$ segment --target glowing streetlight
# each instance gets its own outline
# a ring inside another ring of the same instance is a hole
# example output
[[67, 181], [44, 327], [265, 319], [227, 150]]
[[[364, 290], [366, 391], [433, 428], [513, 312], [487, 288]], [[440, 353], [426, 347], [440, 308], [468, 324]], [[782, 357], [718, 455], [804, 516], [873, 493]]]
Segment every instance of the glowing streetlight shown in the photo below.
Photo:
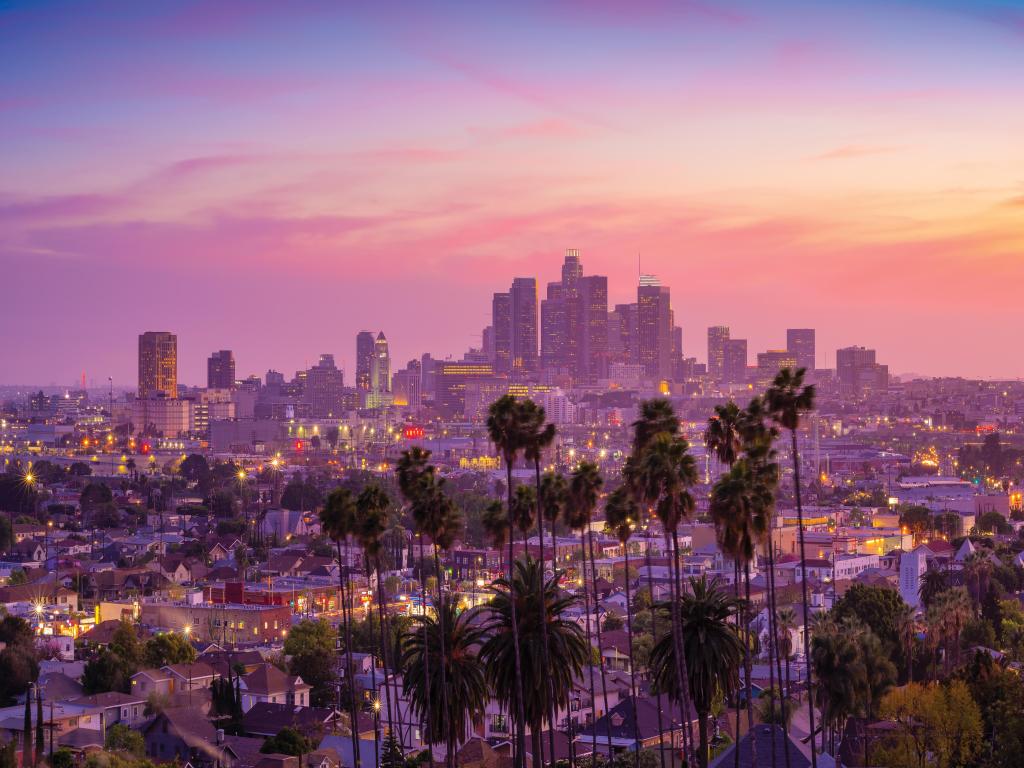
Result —
[[190, 637], [192, 630], [192, 629], [191, 625], [185, 625], [183, 629], [183, 634], [184, 634], [186, 638]]

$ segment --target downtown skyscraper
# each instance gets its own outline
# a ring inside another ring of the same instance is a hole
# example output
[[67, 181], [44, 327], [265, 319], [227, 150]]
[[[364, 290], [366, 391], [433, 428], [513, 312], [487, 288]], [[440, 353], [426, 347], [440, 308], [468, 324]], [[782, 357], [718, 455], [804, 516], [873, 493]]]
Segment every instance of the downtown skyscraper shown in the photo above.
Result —
[[514, 279], [508, 293], [495, 293], [492, 299], [491, 345], [495, 372], [512, 375], [515, 379], [537, 375], [539, 370], [537, 282], [535, 278], [518, 277]]
[[150, 332], [142, 333], [138, 339], [138, 398], [144, 399], [161, 394], [172, 399], [177, 398], [177, 335], [167, 332]]
[[672, 317], [669, 287], [661, 285], [656, 276], [642, 275], [637, 290], [638, 343], [638, 360], [648, 377], [662, 379], [671, 379], [673, 375], [672, 345]]
[[211, 389], [225, 389], [233, 387], [235, 383], [235, 362], [232, 350], [221, 350], [212, 353], [207, 362], [207, 387]]
[[561, 280], [547, 284], [547, 296], [541, 306], [541, 358], [546, 369], [564, 371], [579, 380], [589, 381], [606, 375], [609, 357], [608, 314], [608, 282], [606, 276], [584, 276], [578, 249], [567, 249], [561, 272]]

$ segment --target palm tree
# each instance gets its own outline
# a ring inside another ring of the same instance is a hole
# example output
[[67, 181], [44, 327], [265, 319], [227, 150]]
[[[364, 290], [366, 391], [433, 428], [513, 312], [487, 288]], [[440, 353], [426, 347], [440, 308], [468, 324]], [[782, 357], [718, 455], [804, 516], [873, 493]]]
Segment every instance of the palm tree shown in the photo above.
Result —
[[[766, 410], [777, 424], [791, 433], [791, 450], [794, 472], [794, 488], [797, 514], [801, 569], [802, 604], [804, 616], [804, 633], [805, 647], [809, 648], [809, 603], [807, 591], [805, 536], [801, 496], [799, 456], [797, 434], [802, 414], [814, 409], [815, 389], [812, 385], [804, 386], [805, 368], [797, 368], [795, 372], [788, 368], [783, 368], [763, 396]], [[811, 734], [811, 756], [812, 768], [817, 768], [817, 759], [814, 747], [814, 708], [812, 697], [808, 696], [809, 730]], [[808, 689], [811, 685], [811, 662], [809, 652], [806, 656]]]
[[[555, 425], [550, 423], [545, 424], [546, 412], [531, 400], [525, 400], [519, 404], [522, 426], [521, 431], [523, 439], [525, 461], [533, 463], [535, 472], [535, 504], [539, 543], [539, 553], [542, 569], [545, 561], [544, 546], [544, 518], [543, 514], [545, 485], [542, 481], [541, 470], [541, 462], [544, 450], [549, 447], [554, 440], [556, 433]], [[546, 638], [547, 624], [541, 621], [542, 632], [545, 636], [542, 648], [542, 657], [546, 665], [548, 654], [548, 646]], [[549, 750], [553, 762], [555, 750], [554, 727], [549, 728]], [[549, 722], [554, 720], [553, 704], [549, 704]], [[554, 539], [554, 520], [549, 518], [552, 525], [552, 539]]]
[[793, 647], [792, 634], [796, 629], [797, 623], [796, 614], [792, 606], [785, 606], [776, 610], [776, 630], [778, 634], [778, 651], [785, 661], [785, 684], [784, 699], [789, 698], [791, 685], [790, 660], [793, 654]]
[[839, 623], [830, 618], [818, 622], [807, 657], [812, 661], [816, 684], [810, 689], [812, 701], [816, 701], [822, 716], [822, 740], [824, 745], [826, 731], [832, 735], [841, 728], [846, 718], [855, 713], [862, 694], [862, 687], [867, 675], [857, 638], [857, 627], [848, 623]]
[[[356, 499], [358, 518], [356, 537], [364, 552], [367, 584], [371, 584], [371, 568], [377, 570], [377, 601], [380, 635], [375, 640], [378, 645], [385, 670], [384, 684], [387, 701], [386, 715], [389, 735], [394, 735], [393, 698], [388, 689], [387, 670], [393, 668], [388, 662], [388, 644], [384, 639], [390, 637], [387, 627], [384, 604], [382, 556], [383, 549], [382, 538], [387, 528], [387, 509], [390, 504], [390, 499], [380, 486], [375, 484], [366, 486]], [[376, 662], [371, 668], [371, 681], [375, 694], [377, 689], [376, 676]], [[375, 761], [380, 764], [379, 737], [375, 741]], [[377, 728], [379, 729], [379, 708], [374, 708], [374, 715]], [[372, 625], [368, 614], [367, 619], [372, 631]]]
[[[489, 438], [500, 452], [506, 469], [507, 491], [507, 511], [510, 517], [509, 522], [510, 532], [515, 524], [511, 518], [513, 503], [513, 468], [517, 455], [528, 443], [525, 432], [522, 412], [513, 396], [505, 395], [490, 405], [487, 426]], [[517, 716], [514, 720], [518, 728], [515, 734], [514, 766], [523, 768], [525, 761], [525, 721], [521, 672], [522, 662], [519, 644], [517, 605], [513, 602], [511, 606], [512, 635], [515, 652], [514, 656], [515, 682], [517, 689], [516, 704]], [[513, 546], [514, 535], [509, 535], [509, 542], [507, 579], [512, 582], [514, 557]]]
[[411, 701], [411, 709], [421, 718], [424, 729], [424, 739], [428, 744], [445, 742], [448, 755], [453, 756], [456, 745], [464, 738], [471, 723], [476, 722], [484, 710], [489, 695], [484, 667], [477, 653], [485, 638], [483, 627], [474, 610], [458, 613], [455, 597], [443, 593], [439, 598], [434, 616], [424, 614], [412, 617], [414, 624], [401, 637], [404, 688]]
[[[557, 709], [568, 708], [571, 691], [584, 665], [590, 663], [590, 648], [577, 623], [562, 616], [576, 603], [576, 598], [560, 595], [556, 576], [545, 580], [543, 565], [528, 555], [514, 563], [512, 580], [501, 578], [492, 585], [493, 597], [488, 606], [484, 626], [487, 636], [480, 650], [480, 657], [484, 661], [488, 682], [495, 695], [510, 712], [522, 711], [526, 719], [522, 729], [529, 725], [533, 742], [534, 765], [540, 768], [542, 756], [541, 735], [544, 721], [548, 716], [549, 702]], [[541, 651], [545, 641], [541, 623], [547, 625], [547, 640], [550, 653], [548, 664], [544, 664]], [[514, 661], [518, 637], [522, 662], [522, 677], [516, 676]], [[513, 704], [522, 689], [528, 693], [517, 707]], [[511, 622], [514, 615], [518, 617], [515, 625]], [[549, 728], [555, 728], [549, 720]]]
[[628, 648], [630, 663], [630, 690], [632, 703], [634, 730], [634, 740], [637, 746], [634, 754], [635, 768], [639, 768], [640, 758], [640, 741], [637, 708], [636, 668], [634, 662], [632, 603], [629, 551], [629, 543], [639, 511], [636, 501], [625, 486], [621, 486], [609, 495], [605, 508], [606, 526], [609, 531], [616, 536], [622, 546], [625, 560], [625, 580]]
[[704, 440], [707, 450], [716, 456], [719, 462], [730, 468], [739, 457], [743, 447], [742, 429], [743, 425], [743, 414], [735, 402], [731, 400], [725, 404], [715, 406], [713, 416], [709, 419], [707, 428], [704, 434]]
[[346, 664], [346, 678], [350, 694], [351, 740], [356, 767], [360, 765], [358, 742], [357, 714], [358, 710], [354, 681], [354, 670], [352, 656], [351, 627], [351, 619], [348, 612], [351, 602], [346, 592], [345, 564], [342, 553], [343, 542], [347, 543], [348, 537], [356, 531], [357, 512], [355, 499], [347, 488], [339, 487], [329, 494], [319, 514], [322, 531], [336, 544], [339, 569], [340, 604], [345, 642]]
[[[437, 600], [439, 607], [443, 596], [442, 575], [439, 552], [450, 548], [462, 531], [462, 515], [444, 490], [445, 480], [432, 477], [421, 484], [419, 496], [412, 502], [411, 511], [418, 533], [430, 539], [437, 587]], [[437, 637], [442, 644], [439, 650], [441, 658], [445, 658], [444, 642], [447, 634], [445, 623], [447, 618], [443, 611], [437, 614], [440, 627]], [[441, 686], [442, 710], [448, 710], [446, 699], [450, 693], [446, 680], [446, 667], [442, 665], [439, 671]], [[446, 743], [446, 764], [451, 768], [454, 764], [454, 744]], [[424, 611], [427, 609], [424, 595]]]
[[[758, 542], [763, 538], [764, 532], [759, 525], [760, 519], [757, 514], [756, 482], [751, 464], [745, 458], [734, 463], [733, 467], [717, 481], [712, 490], [709, 511], [715, 526], [717, 540], [721, 551], [738, 563], [743, 574], [746, 599], [740, 604], [741, 622], [744, 633], [744, 666], [748, 733], [753, 729], [753, 709], [751, 643], [747, 610], [750, 603], [750, 564], [754, 557]], [[751, 739], [752, 763], [756, 765], [756, 742]], [[739, 718], [737, 718], [737, 738], [739, 735]]]
[[558, 521], [564, 517], [565, 509], [568, 502], [568, 484], [565, 477], [561, 473], [549, 472], [542, 477], [541, 488], [538, 498], [542, 518], [547, 521], [550, 527], [551, 543], [552, 572], [557, 573], [557, 552], [555, 532]]
[[926, 616], [930, 628], [929, 633], [937, 632], [936, 643], [944, 646], [944, 668], [948, 674], [953, 663], [959, 663], [960, 635], [964, 626], [973, 615], [973, 609], [967, 589], [963, 587], [956, 587], [945, 591], [939, 595], [928, 609]]
[[[598, 590], [592, 531], [590, 525], [603, 482], [596, 464], [582, 461], [573, 472], [570, 482], [567, 524], [574, 530], [579, 530], [582, 550], [582, 569], [587, 641], [590, 642], [590, 611], [587, 593], [586, 575], [588, 558], [590, 566], [598, 655], [605, 714], [609, 711], [606, 674], [603, 654], [601, 622], [598, 613]], [[612, 760], [613, 752], [610, 728], [607, 735], [608, 760]], [[596, 733], [596, 703], [593, 707], [594, 751], [597, 754]], [[592, 702], [596, 702], [596, 689], [594, 685], [593, 668], [591, 663], [591, 692]]]
[[481, 519], [484, 530], [491, 547], [500, 550], [507, 542], [510, 530], [509, 518], [504, 509], [503, 505], [500, 501], [496, 500], [490, 503], [483, 513]]
[[948, 574], [944, 571], [937, 568], [930, 568], [925, 571], [920, 580], [919, 593], [920, 600], [925, 609], [929, 609], [937, 597], [943, 592], [947, 591], [950, 587]]
[[528, 533], [533, 527], [535, 519], [537, 497], [533, 487], [526, 485], [518, 485], [515, 492], [510, 517], [513, 522], [515, 529], [521, 533], [523, 538], [524, 551], [528, 550]]
[[[690, 579], [691, 594], [682, 594], [678, 611], [681, 618], [682, 644], [689, 691], [698, 715], [699, 750], [698, 757], [699, 765], [706, 767], [709, 761], [708, 736], [708, 720], [714, 699], [720, 695], [726, 696], [738, 688], [738, 670], [743, 654], [743, 643], [739, 640], [731, 620], [738, 607], [738, 600], [719, 587], [717, 580], [710, 581], [703, 577]], [[687, 693], [678, 686], [677, 645], [667, 633], [658, 641], [652, 652], [652, 673], [660, 688], [681, 704], [681, 697]]]
[[897, 626], [898, 634], [906, 655], [907, 665], [907, 684], [913, 682], [913, 646], [916, 633], [916, 610], [911, 606], [903, 604], [897, 617]]

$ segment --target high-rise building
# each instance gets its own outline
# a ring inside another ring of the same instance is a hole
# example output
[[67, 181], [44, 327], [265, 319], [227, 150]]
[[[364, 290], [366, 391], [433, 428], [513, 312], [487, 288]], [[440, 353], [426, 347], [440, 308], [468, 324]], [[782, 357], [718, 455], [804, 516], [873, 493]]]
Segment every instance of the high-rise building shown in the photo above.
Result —
[[747, 373], [748, 351], [746, 339], [729, 339], [725, 341], [722, 381], [726, 383], [742, 383], [746, 381]]
[[809, 372], [814, 370], [816, 366], [816, 354], [815, 329], [787, 329], [787, 349], [794, 355], [797, 367], [805, 368]]
[[568, 334], [567, 305], [564, 288], [561, 282], [552, 282], [547, 284], [547, 297], [541, 303], [541, 361], [544, 369], [554, 369], [566, 365], [569, 340]]
[[840, 391], [847, 395], [860, 396], [884, 390], [888, 387], [888, 366], [876, 363], [876, 350], [855, 346], [836, 350], [836, 373]]
[[494, 293], [492, 300], [493, 365], [495, 372], [506, 374], [511, 371], [512, 363], [512, 335], [513, 331], [512, 318], [512, 301], [510, 293]]
[[730, 338], [730, 329], [726, 326], [713, 326], [708, 328], [707, 353], [707, 370], [709, 378], [714, 381], [723, 381], [725, 368], [725, 347]]
[[176, 399], [178, 394], [177, 379], [177, 342], [176, 335], [168, 332], [145, 332], [138, 337], [138, 398], [143, 399], [162, 394], [166, 397]]
[[513, 374], [519, 376], [535, 374], [539, 369], [538, 330], [538, 306], [537, 283], [535, 278], [514, 278], [510, 292], [512, 331], [511, 361]]
[[435, 370], [437, 391], [435, 399], [436, 407], [443, 417], [449, 419], [465, 416], [466, 390], [468, 382], [494, 378], [495, 373], [493, 367], [488, 363], [477, 363], [462, 361], [438, 361]]
[[608, 365], [608, 282], [606, 276], [584, 276], [577, 279], [577, 305], [578, 309], [577, 330], [577, 377], [591, 381], [607, 375]]
[[609, 357], [612, 362], [624, 364], [636, 364], [638, 360], [638, 333], [637, 304], [617, 304], [613, 311], [609, 313], [608, 329], [609, 349]]
[[343, 409], [343, 373], [336, 367], [333, 355], [329, 354], [321, 354], [317, 365], [307, 370], [304, 391], [304, 398], [310, 407], [310, 412], [313, 417], [319, 418], [340, 416]]
[[386, 393], [391, 391], [391, 380], [389, 347], [385, 335], [381, 331], [375, 340], [374, 353], [371, 364], [371, 374], [370, 391], [378, 393]]
[[221, 350], [211, 354], [208, 360], [207, 388], [214, 389], [225, 389], [233, 387], [235, 383], [235, 363], [232, 351], [228, 350]]
[[360, 331], [356, 338], [356, 361], [355, 384], [357, 389], [363, 391], [369, 391], [371, 387], [371, 373], [372, 363], [375, 351], [375, 338], [371, 331]]
[[671, 351], [672, 347], [671, 330], [672, 326], [669, 288], [661, 285], [655, 276], [645, 275], [641, 277], [637, 297], [639, 355], [638, 360], [648, 377], [660, 379], [668, 379], [672, 377]]

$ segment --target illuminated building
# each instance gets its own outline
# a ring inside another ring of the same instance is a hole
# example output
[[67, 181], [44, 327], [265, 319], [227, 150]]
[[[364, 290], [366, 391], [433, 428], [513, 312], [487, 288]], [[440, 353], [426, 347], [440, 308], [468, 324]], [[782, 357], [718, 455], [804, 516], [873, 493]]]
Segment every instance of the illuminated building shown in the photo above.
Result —
[[569, 340], [567, 329], [567, 304], [562, 282], [550, 282], [547, 287], [547, 298], [541, 302], [541, 361], [544, 369], [554, 369], [566, 364]]
[[608, 364], [608, 282], [606, 276], [586, 276], [578, 278], [577, 287], [577, 302], [578, 310], [576, 347], [578, 351], [577, 366], [575, 375], [582, 379], [593, 381], [607, 374]]
[[757, 354], [757, 380], [760, 385], [769, 385], [783, 368], [795, 368], [797, 364], [796, 358], [790, 350], [769, 350]]
[[495, 293], [492, 298], [492, 342], [493, 350], [491, 355], [494, 371], [500, 373], [507, 373], [511, 372], [512, 344], [511, 295], [507, 293]]
[[707, 335], [707, 372], [712, 381], [725, 381], [725, 352], [727, 343], [730, 338], [730, 329], [726, 326], [713, 326], [708, 328]]
[[511, 329], [511, 362], [513, 375], [518, 376], [535, 374], [539, 367], [538, 332], [538, 307], [536, 278], [514, 278], [510, 291]]
[[372, 333], [368, 331], [360, 331], [356, 338], [356, 362], [355, 385], [358, 390], [369, 391], [371, 387], [371, 375], [372, 363], [375, 351], [375, 339]]
[[797, 366], [812, 371], [816, 368], [816, 345], [814, 329], [787, 329], [787, 349], [795, 358]]
[[207, 388], [214, 389], [227, 389], [233, 387], [235, 383], [235, 360], [231, 350], [221, 350], [211, 354], [207, 362]]
[[169, 398], [177, 398], [177, 340], [174, 334], [167, 332], [145, 332], [138, 337], [138, 397], [144, 399], [162, 393]]
[[671, 329], [672, 329], [669, 287], [661, 286], [656, 276], [642, 275], [637, 291], [639, 356], [637, 361], [644, 367], [645, 373], [649, 378], [666, 379], [671, 378], [672, 372], [671, 352], [672, 348]]
[[387, 393], [391, 391], [390, 357], [388, 343], [384, 335], [381, 331], [374, 342], [374, 352], [371, 363], [371, 375], [370, 388], [373, 393]]
[[492, 364], [460, 361], [436, 363], [436, 379], [437, 383], [436, 404], [439, 411], [444, 417], [450, 419], [464, 417], [465, 413], [467, 382], [491, 379], [496, 375]]
[[137, 433], [146, 432], [158, 434], [167, 437], [175, 437], [186, 435], [194, 430], [192, 414], [193, 401], [159, 396], [152, 396], [145, 399], [136, 399], [131, 402], [129, 418]]
[[422, 400], [421, 393], [421, 372], [422, 366], [420, 360], [412, 360], [407, 365], [405, 369], [397, 371], [392, 378], [392, 388], [394, 396], [394, 404], [400, 406], [406, 406], [413, 409], [418, 409], [421, 405]]
[[618, 304], [608, 316], [608, 355], [610, 363], [627, 364], [636, 364], [638, 359], [638, 345], [637, 304]]

